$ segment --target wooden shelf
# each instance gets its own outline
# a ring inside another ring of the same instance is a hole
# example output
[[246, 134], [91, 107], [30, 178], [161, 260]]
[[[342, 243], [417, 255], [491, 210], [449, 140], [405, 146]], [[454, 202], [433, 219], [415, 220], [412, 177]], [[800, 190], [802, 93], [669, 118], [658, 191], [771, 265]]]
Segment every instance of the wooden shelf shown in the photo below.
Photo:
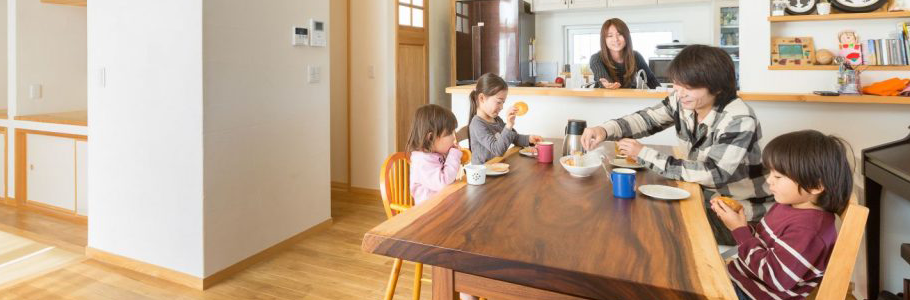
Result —
[[17, 120], [29, 121], [47, 123], [71, 125], [84, 126], [88, 126], [87, 117], [87, 111], [74, 111], [70, 112], [53, 113], [32, 115], [19, 116], [15, 116], [14, 119]]
[[[789, 66], [771, 65], [773, 66], [768, 66], [768, 70], [838, 70], [838, 65], [807, 65], [799, 66], [787, 65]], [[858, 68], [862, 71], [910, 71], [910, 66], [906, 65], [868, 65], [866, 66], [861, 66]]]
[[783, 102], [800, 102], [823, 103], [846, 103], [869, 104], [906, 104], [910, 105], [910, 97], [890, 96], [854, 95], [828, 96], [823, 96], [812, 94], [780, 93], [763, 93], [741, 92], [739, 94], [742, 99], [746, 101], [760, 101]]
[[771, 23], [778, 22], [792, 22], [815, 21], [849, 20], [862, 19], [877, 19], [900, 18], [910, 18], [910, 12], [900, 11], [902, 12], [881, 12], [859, 13], [840, 13], [825, 15], [799, 15], [777, 16], [769, 16], [768, 19]]
[[882, 12], [860, 13], [843, 13], [826, 15], [822, 16], [818, 15], [790, 16], [771, 16], [767, 18], [771, 23], [780, 22], [800, 22], [823, 21], [848, 20], [877, 19], [887, 19], [910, 18], [910, 12], [906, 11], [895, 11], [893, 12]]
[[53, 4], [65, 5], [76, 6], [80, 6], [84, 7], [87, 6], [87, 0], [41, 0], [42, 3]]

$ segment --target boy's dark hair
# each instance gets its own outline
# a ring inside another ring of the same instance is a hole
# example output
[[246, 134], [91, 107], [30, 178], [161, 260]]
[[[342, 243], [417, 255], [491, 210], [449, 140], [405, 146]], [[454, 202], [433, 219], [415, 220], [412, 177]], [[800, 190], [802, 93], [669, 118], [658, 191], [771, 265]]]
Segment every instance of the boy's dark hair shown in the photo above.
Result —
[[841, 214], [847, 206], [850, 198], [853, 185], [853, 172], [849, 162], [847, 150], [850, 145], [841, 138], [831, 135], [826, 135], [816, 130], [804, 130], [784, 134], [773, 139], [764, 150], [762, 156], [763, 165], [768, 168], [788, 177], [798, 185], [800, 189], [806, 191], [823, 187], [824, 191], [819, 196], [816, 205], [829, 212]]
[[738, 97], [737, 93], [735, 65], [729, 54], [720, 48], [703, 45], [691, 45], [684, 48], [671, 62], [667, 70], [668, 77], [675, 83], [679, 83], [692, 88], [705, 88], [716, 97], [714, 106], [722, 108]]
[[408, 151], [417, 151], [430, 152], [436, 138], [445, 135], [454, 133], [457, 126], [457, 120], [455, 116], [451, 111], [436, 104], [427, 104], [418, 108], [415, 115], [410, 132], [407, 144]]

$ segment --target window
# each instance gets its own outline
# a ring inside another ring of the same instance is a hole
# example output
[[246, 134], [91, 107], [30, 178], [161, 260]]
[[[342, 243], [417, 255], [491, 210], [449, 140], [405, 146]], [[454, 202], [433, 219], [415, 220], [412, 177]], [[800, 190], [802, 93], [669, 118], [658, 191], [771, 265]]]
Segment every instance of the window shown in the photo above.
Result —
[[469, 15], [469, 7], [467, 3], [460, 2], [456, 2], [456, 32], [465, 33], [471, 34], [471, 29]]
[[424, 19], [424, 0], [399, 0], [398, 11], [398, 24], [401, 26], [405, 26], [421, 28], [424, 27], [423, 21]]
[[[677, 30], [682, 26], [678, 23], [642, 23], [640, 24], [629, 24], [631, 35], [633, 42], [633, 49], [641, 54], [646, 61], [650, 58], [656, 56], [655, 52], [657, 44], [670, 43], [675, 39], [682, 39]], [[587, 65], [590, 61], [590, 56], [600, 51], [600, 33], [601, 25], [583, 25], [579, 26], [567, 26], [565, 29], [565, 60], [572, 64], [582, 64]]]

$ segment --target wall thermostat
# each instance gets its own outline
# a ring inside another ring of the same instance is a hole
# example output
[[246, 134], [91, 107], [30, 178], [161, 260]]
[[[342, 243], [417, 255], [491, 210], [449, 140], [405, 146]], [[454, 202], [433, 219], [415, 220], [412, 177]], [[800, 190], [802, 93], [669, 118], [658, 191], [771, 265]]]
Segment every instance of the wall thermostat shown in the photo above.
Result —
[[310, 45], [314, 47], [325, 47], [327, 42], [326, 41], [326, 35], [325, 22], [321, 21], [317, 21], [313, 19], [310, 19], [310, 27], [311, 31], [310, 40]]
[[292, 33], [292, 46], [305, 46], [309, 44], [310, 38], [309, 29], [305, 27], [294, 26]]

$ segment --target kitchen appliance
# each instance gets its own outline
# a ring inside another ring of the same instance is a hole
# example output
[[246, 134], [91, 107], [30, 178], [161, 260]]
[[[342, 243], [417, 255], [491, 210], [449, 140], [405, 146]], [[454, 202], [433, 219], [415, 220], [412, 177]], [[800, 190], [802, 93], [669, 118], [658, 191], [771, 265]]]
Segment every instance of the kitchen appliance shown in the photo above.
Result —
[[565, 131], [565, 135], [563, 147], [563, 151], [562, 156], [570, 155], [578, 151], [584, 153], [585, 151], [583, 148], [581, 141], [581, 137], [583, 133], [586, 128], [586, 121], [581, 120], [569, 119]]
[[456, 85], [474, 84], [484, 73], [493, 73], [499, 75], [510, 85], [531, 84], [535, 81], [534, 39], [535, 29], [535, 17], [531, 10], [531, 4], [523, 0], [458, 0], [456, 4], [456, 29], [454, 33], [456, 50], [455, 66], [456, 70]]
[[655, 54], [659, 56], [666, 57], [674, 57], [686, 47], [690, 45], [688, 44], [681, 43], [677, 40], [675, 40], [671, 43], [658, 44], [656, 47]]

